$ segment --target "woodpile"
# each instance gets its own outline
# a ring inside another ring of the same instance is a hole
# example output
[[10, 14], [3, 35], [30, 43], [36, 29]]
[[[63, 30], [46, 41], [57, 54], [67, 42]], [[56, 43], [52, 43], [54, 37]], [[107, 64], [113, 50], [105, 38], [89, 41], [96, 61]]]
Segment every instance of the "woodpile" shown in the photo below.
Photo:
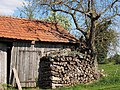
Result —
[[95, 71], [94, 61], [93, 58], [86, 52], [82, 53], [76, 52], [78, 51], [63, 50], [61, 51], [57, 51], [59, 52], [52, 53], [45, 57], [41, 58], [40, 71], [39, 70], [40, 74], [39, 77], [40, 76], [39, 80], [41, 87], [52, 88], [67, 86], [69, 86], [81, 83], [89, 83], [99, 78], [98, 72], [97, 74]]

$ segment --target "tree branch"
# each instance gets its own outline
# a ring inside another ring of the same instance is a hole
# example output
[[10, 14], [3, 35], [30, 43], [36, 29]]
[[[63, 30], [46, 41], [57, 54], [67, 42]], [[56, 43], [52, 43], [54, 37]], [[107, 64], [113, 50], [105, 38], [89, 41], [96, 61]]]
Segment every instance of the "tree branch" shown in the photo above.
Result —
[[113, 18], [118, 15], [117, 13], [113, 15], [102, 19], [98, 24], [97, 22], [97, 25], [104, 22], [109, 20]]
[[90, 0], [88, 0], [88, 13], [90, 10]]
[[77, 30], [81, 31], [86, 38], [86, 36], [85, 33], [86, 35], [85, 31], [82, 30], [84, 29], [80, 28], [79, 24], [78, 26], [78, 22], [77, 22], [75, 14], [71, 14], [72, 17], [75, 24]]
[[77, 11], [83, 14], [84, 14], [84, 11], [79, 10], [75, 8], [68, 6], [70, 5], [64, 4], [65, 6], [72, 10]]
[[72, 10], [79, 12], [88, 16], [89, 17], [90, 17], [89, 13], [81, 10], [77, 9], [79, 7], [75, 8], [68, 6], [70, 5], [64, 4], [65, 6]]
[[109, 5], [108, 6], [105, 10], [99, 13], [100, 16], [106, 12], [111, 6], [112, 8], [114, 4], [120, 0], [116, 0], [114, 1]]
[[71, 17], [72, 17], [75, 24], [77, 30], [81, 31], [81, 32], [86, 38], [86, 34], [84, 30], [84, 29], [81, 28], [78, 24], [75, 14], [72, 13], [64, 10], [58, 9], [53, 9], [52, 7], [52, 10], [56, 12], [57, 11], [58, 11], [71, 15]]

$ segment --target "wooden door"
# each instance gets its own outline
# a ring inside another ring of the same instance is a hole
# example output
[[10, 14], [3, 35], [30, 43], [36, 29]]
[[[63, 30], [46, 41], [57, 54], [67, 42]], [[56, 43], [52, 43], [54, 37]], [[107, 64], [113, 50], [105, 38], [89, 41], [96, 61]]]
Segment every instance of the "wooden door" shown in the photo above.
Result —
[[1, 43], [0, 44], [0, 84], [7, 84], [7, 46], [5, 44]]
[[18, 70], [18, 74], [20, 81], [22, 87], [36, 87], [36, 84], [38, 77], [39, 61], [40, 63], [41, 52], [40, 51], [36, 51], [30, 50], [32, 51], [28, 50], [20, 50], [19, 53], [19, 61]]

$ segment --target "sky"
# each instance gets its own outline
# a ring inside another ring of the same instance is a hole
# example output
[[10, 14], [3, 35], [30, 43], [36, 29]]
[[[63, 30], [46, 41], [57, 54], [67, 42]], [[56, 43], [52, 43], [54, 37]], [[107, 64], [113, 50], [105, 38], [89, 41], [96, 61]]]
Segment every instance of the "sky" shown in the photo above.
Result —
[[8, 16], [12, 16], [14, 13], [16, 9], [17, 11], [17, 7], [21, 7], [23, 0], [0, 0], [0, 15]]

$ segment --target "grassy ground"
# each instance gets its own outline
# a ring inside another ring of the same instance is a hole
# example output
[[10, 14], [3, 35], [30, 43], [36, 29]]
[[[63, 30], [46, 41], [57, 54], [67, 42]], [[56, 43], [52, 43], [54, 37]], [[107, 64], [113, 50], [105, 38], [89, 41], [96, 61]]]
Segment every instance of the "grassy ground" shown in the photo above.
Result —
[[100, 70], [101, 69], [104, 69], [105, 70], [105, 74], [107, 74], [107, 76], [100, 79], [100, 80], [88, 85], [82, 85], [82, 84], [70, 87], [63, 88], [57, 89], [54, 90], [120, 90], [120, 65], [106, 64], [102, 64], [104, 65], [99, 65]]
[[[88, 85], [84, 85], [82, 84], [74, 86], [61, 88], [55, 89], [52, 90], [120, 90], [120, 65], [106, 64], [102, 64], [104, 65], [99, 65], [100, 70], [101, 69], [104, 69], [105, 73], [107, 76], [102, 78], [99, 80], [93, 83]], [[40, 89], [22, 89], [25, 90], [42, 90]], [[11, 89], [9, 90], [13, 90], [15, 89]]]

